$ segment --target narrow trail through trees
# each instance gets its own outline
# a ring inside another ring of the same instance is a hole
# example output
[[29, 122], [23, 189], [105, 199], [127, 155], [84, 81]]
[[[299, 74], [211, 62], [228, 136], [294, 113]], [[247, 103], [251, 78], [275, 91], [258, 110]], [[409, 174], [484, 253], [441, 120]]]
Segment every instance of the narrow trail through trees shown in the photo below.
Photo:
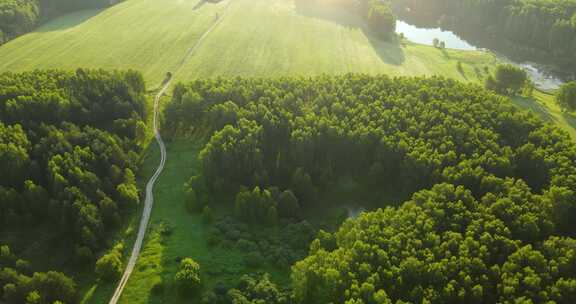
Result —
[[149, 222], [154, 201], [153, 192], [154, 186], [159, 177], [164, 169], [167, 156], [166, 148], [158, 128], [159, 106], [161, 97], [166, 93], [176, 75], [187, 61], [195, 52], [212, 31], [220, 24], [228, 11], [232, 0], [229, 0], [222, 12], [216, 16], [213, 23], [198, 40], [186, 53], [174, 69], [171, 77], [164, 82], [160, 90], [155, 97], [154, 101], [153, 128], [156, 140], [160, 148], [161, 157], [159, 165], [155, 172], [146, 185], [145, 202], [136, 239], [129, 259], [125, 270], [111, 299], [109, 304], [116, 304], [119, 300], [126, 285], [135, 267], [143, 245], [146, 232]]

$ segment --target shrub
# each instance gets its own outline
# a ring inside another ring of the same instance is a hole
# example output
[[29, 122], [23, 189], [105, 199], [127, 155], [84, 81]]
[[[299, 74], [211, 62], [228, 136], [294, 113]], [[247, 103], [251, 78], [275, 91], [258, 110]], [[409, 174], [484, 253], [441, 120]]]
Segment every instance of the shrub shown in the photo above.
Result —
[[121, 276], [123, 269], [121, 247], [116, 247], [106, 254], [101, 257], [96, 263], [95, 271], [98, 276], [102, 279], [106, 281], [111, 281], [115, 280]]
[[184, 258], [180, 263], [179, 271], [175, 274], [175, 281], [178, 288], [181, 292], [186, 293], [192, 293], [198, 291], [201, 285], [200, 274], [200, 265], [191, 258]]

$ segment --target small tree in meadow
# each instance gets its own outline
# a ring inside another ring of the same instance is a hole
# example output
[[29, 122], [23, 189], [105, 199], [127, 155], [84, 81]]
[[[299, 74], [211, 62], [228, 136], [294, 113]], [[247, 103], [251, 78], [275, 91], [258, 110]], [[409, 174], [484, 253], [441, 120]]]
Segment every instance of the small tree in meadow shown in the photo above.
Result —
[[576, 81], [571, 81], [561, 86], [556, 96], [556, 101], [563, 110], [572, 111], [576, 110]]
[[492, 90], [500, 94], [513, 95], [520, 93], [525, 86], [529, 83], [529, 79], [527, 73], [522, 69], [509, 64], [503, 65], [498, 65], [495, 72], [494, 76], [489, 76], [485, 83], [485, 87], [490, 90]]
[[181, 261], [179, 269], [175, 276], [175, 281], [178, 288], [181, 292], [186, 293], [191, 293], [195, 292], [199, 289], [201, 285], [200, 274], [200, 265], [191, 258], [186, 258]]

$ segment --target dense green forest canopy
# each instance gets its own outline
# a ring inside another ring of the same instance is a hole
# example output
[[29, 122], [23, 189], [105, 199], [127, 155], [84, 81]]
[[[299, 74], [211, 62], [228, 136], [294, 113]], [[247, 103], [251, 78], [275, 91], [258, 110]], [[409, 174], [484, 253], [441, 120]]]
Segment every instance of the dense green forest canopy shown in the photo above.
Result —
[[0, 244], [0, 283], [2, 283], [2, 299], [8, 303], [32, 303], [45, 304], [60, 303], [75, 303], [79, 300], [76, 285], [74, 281], [62, 273], [53, 271], [45, 272], [33, 272], [31, 266], [30, 262], [19, 258], [12, 252], [9, 246]]
[[573, 73], [576, 69], [576, 0], [506, 0], [502, 1], [478, 0], [392, 0], [393, 6], [399, 15], [416, 23], [433, 26], [440, 25], [457, 33], [466, 38], [483, 41], [486, 46], [523, 59], [537, 60], [543, 62], [553, 63], [565, 70]]
[[91, 9], [104, 7], [112, 3], [108, 0], [0, 0], [0, 45], [15, 37], [30, 31], [42, 20], [48, 19], [63, 14], [82, 9]]
[[212, 205], [218, 192], [237, 193], [235, 204], [236, 216], [250, 225], [270, 226], [279, 219], [300, 218], [308, 210], [333, 207], [336, 202], [318, 201], [320, 194], [336, 190], [338, 178], [347, 176], [359, 181], [375, 192], [386, 192], [398, 189], [414, 194], [412, 200], [397, 208], [390, 207], [347, 221], [336, 234], [323, 233], [312, 243], [309, 256], [293, 267], [293, 294], [298, 303], [382, 303], [409, 302], [478, 303], [522, 301], [568, 303], [576, 296], [575, 241], [568, 236], [573, 234], [576, 211], [576, 147], [565, 133], [512, 106], [507, 99], [484, 90], [480, 87], [442, 78], [391, 78], [384, 76], [347, 75], [336, 77], [260, 79], [228, 79], [198, 80], [177, 86], [165, 113], [165, 132], [209, 134], [209, 139], [200, 154], [203, 174], [192, 178], [190, 184], [200, 205]]
[[[122, 212], [135, 206], [140, 201], [134, 173], [138, 171], [140, 143], [144, 138], [146, 129], [143, 121], [146, 116], [144, 80], [138, 72], [116, 72], [77, 70], [76, 72], [40, 71], [18, 74], [8, 73], [0, 74], [0, 167], [3, 177], [0, 182], [0, 237], [15, 232], [29, 231], [33, 235], [35, 231], [51, 231], [67, 250], [62, 259], [70, 265], [84, 266], [92, 265], [98, 253], [108, 245], [105, 236], [120, 223]], [[15, 294], [0, 288], [0, 298], [12, 303], [23, 303], [28, 291], [29, 280], [13, 273], [12, 265], [0, 263], [0, 286], [14, 285]], [[32, 240], [19, 240], [12, 249], [17, 252], [26, 248]], [[51, 299], [39, 289], [41, 299]], [[32, 269], [42, 262], [31, 260]], [[67, 299], [64, 303], [75, 303]], [[53, 303], [42, 301], [37, 303]]]

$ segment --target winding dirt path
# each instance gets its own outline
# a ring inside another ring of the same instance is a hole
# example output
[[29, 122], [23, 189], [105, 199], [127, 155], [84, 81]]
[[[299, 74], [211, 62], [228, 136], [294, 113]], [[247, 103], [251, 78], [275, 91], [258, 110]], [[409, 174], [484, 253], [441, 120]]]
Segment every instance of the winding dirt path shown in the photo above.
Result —
[[138, 233], [129, 259], [126, 268], [110, 301], [109, 304], [116, 304], [119, 300], [126, 285], [135, 267], [141, 251], [148, 226], [154, 201], [153, 192], [154, 185], [164, 169], [165, 164], [167, 157], [166, 147], [160, 134], [158, 126], [159, 105], [161, 97], [166, 93], [176, 75], [188, 60], [195, 52], [212, 31], [221, 23], [230, 6], [232, 0], [228, 0], [223, 12], [217, 15], [213, 23], [204, 33], [196, 43], [191, 47], [188, 50], [174, 70], [172, 77], [165, 82], [161, 89], [155, 97], [154, 101], [153, 128], [155, 134], [155, 138], [160, 148], [161, 158], [160, 163], [155, 172], [148, 182], [146, 186], [145, 202], [142, 216], [140, 222]]
[[148, 225], [154, 200], [153, 193], [153, 188], [157, 180], [164, 168], [167, 156], [165, 145], [158, 129], [158, 121], [159, 105], [160, 99], [168, 89], [172, 80], [168, 80], [163, 86], [159, 93], [155, 96], [154, 105], [154, 111], [153, 126], [156, 140], [160, 148], [161, 158], [160, 163], [154, 174], [147, 183], [144, 208], [138, 231], [137, 237], [135, 241], [131, 255], [124, 273], [116, 289], [114, 294], [109, 303], [113, 304], [117, 303], [128, 280], [134, 269], [141, 250]]

